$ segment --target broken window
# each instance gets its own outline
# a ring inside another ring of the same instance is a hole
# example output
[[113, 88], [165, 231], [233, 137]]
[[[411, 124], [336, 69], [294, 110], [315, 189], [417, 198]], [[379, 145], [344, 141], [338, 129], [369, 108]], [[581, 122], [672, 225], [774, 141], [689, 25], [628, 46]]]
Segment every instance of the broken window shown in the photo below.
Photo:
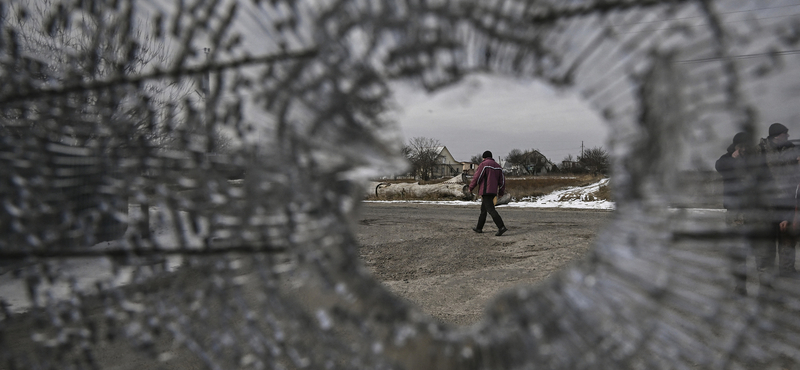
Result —
[[[800, 4], [789, 1], [454, 1], [152, 1], [11, 1], [0, 4], [0, 167], [0, 213], [3, 315], [0, 319], [0, 364], [5, 368], [207, 368], [211, 369], [378, 368], [701, 368], [794, 367], [800, 359], [797, 281], [770, 270], [753, 273], [746, 263], [761, 245], [773, 243], [776, 212], [793, 210], [794, 198], [777, 198], [793, 180], [793, 169], [767, 173], [757, 156], [740, 168], [732, 199], [742, 217], [726, 224], [720, 214], [692, 208], [715, 195], [698, 172], [709, 172], [737, 132], [749, 133], [751, 150], [773, 121], [795, 126]], [[365, 179], [405, 168], [392, 122], [385, 115], [392, 101], [388, 81], [403, 79], [427, 91], [449, 86], [472, 72], [536, 78], [555, 87], [576, 91], [606, 119], [612, 130], [610, 146], [617, 214], [588, 257], [541, 285], [502, 293], [475, 327], [455, 328], [438, 323], [373, 280], [357, 259], [355, 239], [348, 225], [362, 195]], [[732, 294], [737, 277], [759, 281], [743, 294]]]

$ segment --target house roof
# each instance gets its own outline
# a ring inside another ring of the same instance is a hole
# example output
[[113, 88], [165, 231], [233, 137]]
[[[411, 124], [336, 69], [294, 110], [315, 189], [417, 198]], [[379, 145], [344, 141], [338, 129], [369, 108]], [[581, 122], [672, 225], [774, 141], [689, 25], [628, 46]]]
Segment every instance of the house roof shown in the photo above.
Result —
[[442, 147], [438, 147], [434, 148], [434, 149], [439, 156], [445, 156], [445, 159], [446, 157], [448, 163], [456, 164], [460, 164], [462, 162], [457, 161], [452, 155], [446, 147], [447, 146], [440, 146]]

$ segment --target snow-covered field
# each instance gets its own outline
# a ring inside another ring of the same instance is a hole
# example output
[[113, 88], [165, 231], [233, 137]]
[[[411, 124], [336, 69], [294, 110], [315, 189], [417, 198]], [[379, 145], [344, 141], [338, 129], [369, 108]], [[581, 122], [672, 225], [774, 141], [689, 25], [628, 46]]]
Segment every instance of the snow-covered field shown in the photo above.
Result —
[[[601, 186], [607, 184], [610, 179], [604, 179], [596, 183], [586, 186], [569, 188], [553, 192], [547, 195], [533, 199], [529, 199], [525, 198], [518, 201], [513, 201], [509, 204], [500, 206], [501, 207], [534, 208], [555, 208], [578, 209], [590, 209], [615, 210], [615, 203], [602, 200], [594, 200], [590, 195], [598, 191]], [[477, 205], [481, 202], [476, 201], [367, 201], [365, 202], [386, 203], [419, 203], [449, 205]]]

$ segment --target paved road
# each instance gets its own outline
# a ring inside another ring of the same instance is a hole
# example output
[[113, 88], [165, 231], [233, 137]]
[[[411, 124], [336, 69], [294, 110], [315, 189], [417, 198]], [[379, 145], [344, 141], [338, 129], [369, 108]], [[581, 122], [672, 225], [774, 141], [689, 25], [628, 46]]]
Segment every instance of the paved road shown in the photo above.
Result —
[[510, 231], [500, 237], [494, 236], [495, 227], [489, 218], [482, 234], [476, 234], [471, 229], [477, 222], [480, 206], [457, 206], [402, 203], [365, 203], [360, 213], [355, 228], [361, 246], [361, 257], [377, 278], [397, 294], [421, 306], [423, 310], [446, 322], [459, 325], [469, 325], [480, 319], [483, 308], [500, 291], [519, 285], [535, 284], [545, 279], [588, 251], [597, 233], [615, 214], [611, 211], [515, 208], [503, 207], [497, 208]]

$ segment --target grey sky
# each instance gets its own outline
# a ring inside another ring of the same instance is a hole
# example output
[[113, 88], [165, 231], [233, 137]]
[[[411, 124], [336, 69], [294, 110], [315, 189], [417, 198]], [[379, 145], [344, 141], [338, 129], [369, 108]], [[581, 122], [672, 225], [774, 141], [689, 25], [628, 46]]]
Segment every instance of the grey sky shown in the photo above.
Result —
[[408, 84], [397, 83], [393, 85], [400, 111], [395, 116], [406, 141], [413, 137], [427, 137], [437, 139], [450, 150], [456, 160], [467, 161], [474, 155], [490, 149], [495, 155], [495, 159], [504, 158], [511, 149], [538, 149], [553, 162], [558, 163], [568, 154], [579, 155], [582, 141], [585, 148], [600, 146], [605, 147], [609, 129], [597, 113], [591, 110], [588, 105], [573, 93], [556, 90], [538, 81], [486, 75], [473, 75], [458, 84], [430, 95]]
[[[504, 158], [511, 149], [538, 149], [553, 162], [558, 163], [567, 155], [579, 156], [582, 142], [585, 148], [601, 146], [608, 149], [609, 127], [574, 91], [558, 91], [536, 80], [483, 75], [473, 75], [456, 85], [430, 95], [418, 88], [396, 82], [392, 85], [400, 111], [395, 116], [404, 140], [417, 136], [437, 139], [450, 150], [456, 160], [465, 161], [487, 149], [493, 151], [496, 159]], [[774, 41], [754, 40], [746, 49], [730, 51], [742, 57], [736, 60], [741, 65], [764, 63], [770, 60], [768, 50], [784, 50], [779, 61], [787, 67], [755, 86], [747, 85], [741, 89], [753, 104], [759, 137], [766, 136], [766, 127], [773, 122], [782, 122], [789, 128], [793, 138], [800, 138], [800, 115], [796, 108], [797, 88], [792, 74], [800, 64], [800, 51], [769, 43]], [[787, 23], [782, 32], [793, 30], [792, 16], [796, 16], [800, 9], [799, 0], [775, 0], [765, 3], [752, 1], [747, 11], [742, 11], [740, 2], [717, 2], [724, 26], [742, 35], [752, 34], [752, 28]], [[269, 24], [285, 15], [268, 11], [252, 2], [241, 2], [240, 18], [233, 28], [245, 35], [246, 50], [253, 55], [268, 55], [277, 49], [278, 34]], [[695, 141], [687, 144], [697, 153], [687, 166], [713, 171], [713, 163], [725, 150], [733, 134], [743, 129], [731, 123], [700, 128], [688, 133]], [[692, 29], [704, 29], [707, 25], [704, 17], [688, 8], [681, 14], [652, 13], [652, 17], [635, 22], [616, 20], [612, 22], [615, 31], [624, 34], [644, 33], [674, 27], [675, 20]], [[313, 38], [308, 34], [315, 26], [306, 24], [304, 33], [286, 39], [295, 49], [301, 50], [313, 44]], [[253, 108], [254, 122], [270, 122], [269, 114]], [[160, 9], [168, 6], [154, 0], [144, 2]], [[364, 41], [355, 36], [351, 41], [355, 46]], [[761, 54], [765, 58], [749, 58]], [[206, 46], [199, 42], [195, 47]]]
[[[402, 110], [396, 117], [405, 140], [418, 136], [435, 138], [448, 148], [457, 160], [465, 161], [486, 149], [494, 151], [496, 160], [505, 156], [512, 149], [538, 149], [551, 160], [558, 163], [568, 154], [578, 156], [582, 142], [586, 148], [601, 146], [608, 149], [609, 127], [590, 106], [573, 92], [557, 91], [540, 82], [482, 75], [471, 77], [455, 86], [430, 95], [406, 85], [394, 84], [396, 96]], [[742, 93], [752, 110], [757, 137], [766, 137], [769, 124], [779, 121], [789, 127], [791, 139], [800, 139], [800, 116], [796, 103], [797, 91], [795, 74], [800, 62], [800, 49], [775, 44], [776, 38], [768, 38], [744, 42], [731, 52], [742, 71]], [[792, 21], [800, 11], [800, 3], [796, 0], [777, 0], [768, 2], [716, 2], [724, 26], [732, 33], [749, 36], [760, 27], [771, 27], [783, 34], [797, 31]], [[693, 156], [685, 166], [690, 168], [713, 171], [713, 163], [725, 150], [734, 134], [744, 129], [731, 122], [709, 125], [699, 117], [690, 117], [701, 123], [695, 130], [687, 130], [686, 136]], [[654, 18], [633, 22], [615, 22], [616, 31], [622, 33], [641, 33], [674, 27], [674, 21], [681, 21], [684, 26], [702, 30], [708, 26], [701, 14], [684, 13], [675, 15], [653, 13]], [[760, 64], [771, 66], [774, 61], [778, 66], [769, 77], [758, 77], [754, 71]], [[781, 51], [779, 59], [770, 59], [770, 51]]]

